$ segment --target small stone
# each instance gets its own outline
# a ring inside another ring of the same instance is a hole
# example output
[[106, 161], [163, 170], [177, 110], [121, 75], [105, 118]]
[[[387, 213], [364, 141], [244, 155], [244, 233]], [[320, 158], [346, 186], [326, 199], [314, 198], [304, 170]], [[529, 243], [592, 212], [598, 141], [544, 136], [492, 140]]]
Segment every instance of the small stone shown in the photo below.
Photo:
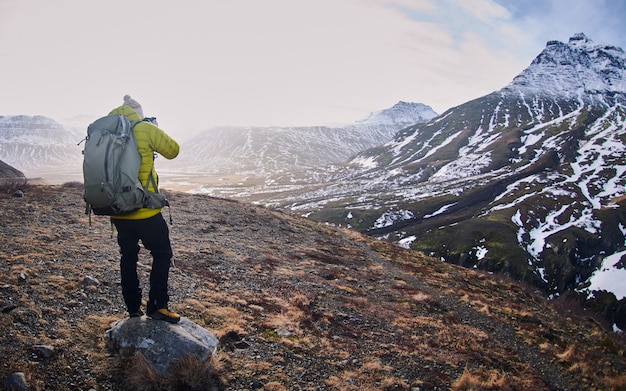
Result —
[[275, 331], [278, 336], [282, 338], [286, 338], [290, 337], [293, 333], [290, 331], [284, 328], [278, 328], [280, 329], [276, 329]]
[[35, 345], [33, 348], [38, 356], [44, 358], [50, 358], [54, 356], [56, 352], [56, 348], [52, 346], [46, 345]]
[[241, 350], [245, 350], [249, 348], [250, 346], [247, 342], [243, 341], [239, 341], [239, 342], [234, 343], [234, 347], [237, 349]]
[[9, 305], [3, 308], [2, 308], [1, 312], [4, 313], [8, 313], [18, 307], [15, 305]]
[[26, 380], [24, 372], [16, 372], [5, 378], [3, 382], [5, 387], [11, 390], [26, 391], [30, 390], [30, 389]]
[[91, 276], [85, 276], [84, 279], [84, 284], [87, 286], [96, 286], [100, 284], [100, 282], [95, 278]]

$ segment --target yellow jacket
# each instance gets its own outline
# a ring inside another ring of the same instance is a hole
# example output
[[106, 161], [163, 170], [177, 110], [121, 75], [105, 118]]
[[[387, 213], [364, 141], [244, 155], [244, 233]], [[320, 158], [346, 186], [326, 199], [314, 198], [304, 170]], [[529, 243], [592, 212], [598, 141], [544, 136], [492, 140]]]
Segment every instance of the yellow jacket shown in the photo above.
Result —
[[[155, 152], [168, 159], [173, 159], [179, 154], [179, 145], [161, 129], [149, 122], [139, 122], [133, 129], [133, 134], [136, 141], [139, 153], [141, 157], [141, 163], [138, 176], [143, 187], [153, 192], [155, 191], [154, 186], [149, 181], [150, 171], [156, 183], [158, 184], [158, 176], [154, 168], [154, 154]], [[147, 219], [160, 213], [160, 209], [143, 208], [126, 215], [111, 217], [116, 219], [137, 220]], [[127, 117], [131, 121], [140, 121], [142, 118], [131, 108], [125, 105], [123, 105], [113, 110], [108, 114], [121, 114]]]

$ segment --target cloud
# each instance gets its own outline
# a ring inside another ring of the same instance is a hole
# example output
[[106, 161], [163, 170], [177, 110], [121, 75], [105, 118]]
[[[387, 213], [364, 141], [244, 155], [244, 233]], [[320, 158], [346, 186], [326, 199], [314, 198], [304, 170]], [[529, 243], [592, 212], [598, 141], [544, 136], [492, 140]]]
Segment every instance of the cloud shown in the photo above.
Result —
[[450, 2], [455, 6], [463, 9], [465, 13], [476, 19], [485, 23], [490, 23], [495, 20], [506, 20], [510, 19], [510, 13], [506, 8], [490, 0], [475, 0], [471, 2], [460, 0], [455, 0]]
[[495, 0], [500, 4], [508, 9], [512, 15], [512, 21], [517, 29], [527, 35], [529, 41], [536, 42], [540, 44], [552, 40], [567, 41], [572, 35], [582, 32], [594, 41], [608, 43], [626, 48], [626, 27], [623, 22], [623, 15], [626, 15], [626, 2], [609, 0], [546, 0], [542, 1], [532, 0]]
[[141, 101], [147, 114], [157, 116], [162, 127], [183, 133], [196, 131], [212, 125], [305, 125], [353, 121], [402, 100], [426, 103], [439, 112], [505, 86], [539, 54], [548, 39], [566, 39], [581, 30], [594, 40], [611, 39], [619, 33], [593, 35], [602, 24], [609, 26], [620, 18], [607, 14], [621, 2], [476, 0], [471, 2], [459, 0], [263, 0], [181, 0], [174, 5], [168, 0], [86, 2], [82, 0], [0, 0], [0, 57], [4, 71], [0, 75], [0, 114], [43, 114], [59, 119], [79, 114], [102, 114], [119, 104], [126, 93]]

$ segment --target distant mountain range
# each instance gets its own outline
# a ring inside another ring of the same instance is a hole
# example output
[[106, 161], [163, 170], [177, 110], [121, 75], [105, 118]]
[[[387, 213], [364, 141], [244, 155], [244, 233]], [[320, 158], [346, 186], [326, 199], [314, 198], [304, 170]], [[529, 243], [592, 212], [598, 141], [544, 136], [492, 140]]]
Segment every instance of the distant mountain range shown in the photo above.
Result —
[[398, 102], [393, 107], [370, 114], [366, 119], [341, 127], [314, 126], [300, 127], [217, 127], [206, 130], [181, 145], [181, 153], [175, 160], [158, 163], [167, 170], [178, 172], [197, 172], [210, 175], [242, 175], [261, 178], [264, 184], [266, 179], [271, 183], [270, 177], [288, 183], [306, 178], [305, 172], [314, 173], [321, 167], [336, 163], [343, 163], [359, 152], [382, 144], [392, 139], [396, 132], [409, 125], [428, 120], [438, 115], [429, 106], [419, 103]]
[[[286, 173], [315, 172], [316, 168], [327, 164], [344, 162], [360, 151], [379, 145], [390, 140], [397, 131], [411, 124], [427, 120], [438, 115], [430, 107], [420, 103], [400, 102], [390, 108], [372, 113], [365, 119], [343, 127], [310, 126], [306, 127], [217, 127], [206, 130], [181, 145], [181, 154], [173, 161], [159, 160], [157, 167], [162, 170], [180, 175], [192, 174], [196, 177], [204, 175], [242, 175], [258, 178], [263, 184], [270, 176], [277, 178]], [[56, 182], [68, 179], [82, 179], [82, 148], [77, 144], [85, 137], [88, 121], [84, 118], [67, 121], [63, 124], [43, 116], [20, 116], [0, 116], [0, 159], [21, 170], [29, 177], [43, 177]]]

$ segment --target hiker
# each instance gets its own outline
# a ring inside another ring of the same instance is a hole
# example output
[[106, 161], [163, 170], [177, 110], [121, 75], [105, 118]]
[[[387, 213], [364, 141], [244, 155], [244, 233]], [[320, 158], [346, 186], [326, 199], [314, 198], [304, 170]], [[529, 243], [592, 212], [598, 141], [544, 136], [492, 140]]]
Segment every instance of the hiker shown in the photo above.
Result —
[[[181, 317], [168, 309], [168, 277], [172, 255], [172, 251], [167, 224], [161, 213], [161, 209], [141, 208], [128, 214], [111, 216], [111, 220], [117, 230], [117, 239], [121, 254], [120, 264], [122, 293], [127, 309], [131, 317], [139, 317], [144, 314], [141, 308], [142, 295], [137, 272], [138, 253], [140, 249], [139, 242], [151, 253], [153, 260], [150, 276], [150, 288], [146, 311], [149, 317], [177, 324]], [[155, 152], [169, 159], [175, 158], [179, 152], [179, 145], [161, 129], [155, 125], [155, 120], [151, 118], [135, 125], [133, 133], [141, 159], [138, 177], [143, 186], [153, 192], [157, 192], [158, 177], [154, 168]], [[128, 95], [125, 95], [123, 105], [112, 110], [109, 114], [122, 114], [131, 121], [144, 120], [142, 106]], [[154, 181], [148, 184], [151, 174]]]

